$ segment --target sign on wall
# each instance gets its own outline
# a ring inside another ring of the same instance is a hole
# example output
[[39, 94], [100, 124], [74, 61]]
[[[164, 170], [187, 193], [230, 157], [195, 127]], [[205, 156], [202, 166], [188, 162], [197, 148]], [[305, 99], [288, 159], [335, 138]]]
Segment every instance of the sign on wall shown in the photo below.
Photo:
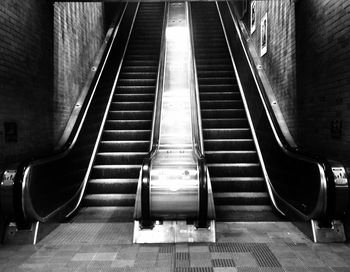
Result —
[[264, 13], [266, 14], [262, 17], [261, 22], [260, 29], [261, 27], [260, 44], [260, 56], [262, 56], [266, 54], [267, 50], [267, 13]]
[[256, 29], [256, 1], [252, 1], [251, 3], [250, 10], [250, 33], [253, 34]]

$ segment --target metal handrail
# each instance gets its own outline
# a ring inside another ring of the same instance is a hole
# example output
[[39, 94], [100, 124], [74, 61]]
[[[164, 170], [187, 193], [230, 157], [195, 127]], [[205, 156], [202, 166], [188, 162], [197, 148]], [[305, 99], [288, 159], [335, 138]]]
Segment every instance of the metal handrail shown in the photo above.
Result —
[[[101, 136], [101, 127], [103, 128], [103, 125], [106, 118], [106, 111], [104, 114], [103, 122], [100, 128], [98, 139], [94, 148], [94, 151], [91, 156], [88, 170], [81, 185], [73, 197], [65, 203], [57, 208], [49, 214], [44, 217], [39, 216], [36, 212], [33, 206], [29, 191], [31, 181], [29, 175], [32, 167], [58, 160], [66, 156], [73, 148], [78, 138], [89, 109], [89, 107], [92, 101], [107, 61], [110, 54], [121, 24], [123, 20], [128, 4], [126, 4], [121, 15], [117, 25], [114, 28], [113, 35], [110, 37], [111, 41], [101, 69], [93, 89], [92, 95], [90, 96], [88, 104], [83, 114], [83, 116], [80, 122], [77, 130], [72, 141], [68, 143], [68, 147], [61, 153], [46, 158], [31, 162], [25, 169], [24, 172], [22, 186], [22, 209], [25, 218], [29, 218], [44, 222], [49, 220], [59, 214], [64, 213], [69, 213], [69, 216], [77, 207], [81, 200], [92, 165], [95, 155], [98, 143]], [[116, 82], [121, 67], [119, 66], [117, 75], [110, 96], [108, 104], [109, 105], [114, 92]], [[78, 204], [73, 204], [77, 197], [79, 196]], [[72, 204], [75, 207], [70, 211]], [[107, 112], [109, 107], [105, 108]], [[68, 212], [64, 210], [69, 209]], [[130, 37], [130, 32], [128, 38]]]
[[[264, 176], [266, 180], [270, 196], [275, 207], [280, 211], [276, 200], [280, 201], [295, 213], [304, 220], [314, 219], [328, 214], [328, 202], [330, 201], [328, 195], [329, 186], [330, 182], [334, 182], [334, 178], [331, 173], [329, 162], [325, 159], [301, 151], [291, 146], [285, 138], [279, 126], [270, 104], [269, 104], [267, 95], [264, 91], [260, 80], [256, 75], [256, 71], [249, 54], [236, 19], [229, 4], [226, 3], [243, 49], [247, 60], [262, 102], [270, 125], [276, 140], [281, 149], [286, 155], [299, 160], [314, 164], [318, 168], [320, 176], [320, 185], [317, 199], [317, 203], [313, 210], [307, 214], [302, 212], [291, 203], [284, 199], [276, 190], [270, 180], [262, 157], [257, 139], [253, 128], [252, 131], [254, 140], [258, 150], [259, 157], [263, 170]], [[247, 108], [247, 104], [238, 73], [230, 47], [228, 46], [239, 86], [246, 109]], [[215, 3], [218, 11], [225, 35], [227, 43], [229, 44], [220, 9], [218, 2]], [[249, 122], [251, 127], [253, 126], [249, 112], [247, 111]]]
[[161, 113], [162, 97], [164, 86], [164, 81], [165, 59], [166, 44], [165, 41], [165, 35], [168, 13], [168, 4], [166, 1], [164, 8], [164, 12], [162, 34], [160, 51], [159, 62], [156, 87], [155, 101], [153, 110], [152, 125], [150, 145], [149, 152], [146, 158], [152, 158], [156, 153], [159, 147], [160, 125]]
[[192, 18], [191, 7], [192, 6], [188, 5], [188, 11], [187, 9], [189, 21], [190, 38], [191, 50], [191, 57], [192, 61], [191, 66], [192, 69], [190, 69], [192, 73], [190, 83], [191, 81], [191, 87], [192, 91], [191, 92], [193, 99], [191, 99], [192, 104], [191, 106], [197, 110], [194, 111], [192, 110], [193, 115], [192, 118], [192, 124], [196, 124], [198, 126], [192, 125], [194, 138], [194, 149], [198, 158], [204, 158], [204, 145], [203, 141], [202, 122], [200, 105], [199, 90], [197, 76], [196, 60], [195, 55], [194, 42], [193, 31]]

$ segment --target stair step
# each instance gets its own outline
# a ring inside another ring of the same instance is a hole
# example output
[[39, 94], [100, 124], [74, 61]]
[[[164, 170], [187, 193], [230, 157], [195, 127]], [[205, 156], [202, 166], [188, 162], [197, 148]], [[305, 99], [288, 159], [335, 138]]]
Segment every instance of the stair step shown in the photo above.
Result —
[[106, 120], [105, 127], [105, 129], [109, 130], [113, 130], [116, 129], [120, 130], [124, 129], [129, 130], [133, 129], [138, 130], [144, 130], [151, 129], [152, 123], [152, 121], [150, 120]]
[[204, 139], [204, 147], [206, 151], [233, 150], [231, 151], [238, 150], [255, 150], [255, 147], [253, 139]]
[[150, 146], [149, 140], [145, 141], [141, 140], [135, 140], [131, 141], [101, 141], [99, 147], [99, 151], [102, 152], [148, 152], [149, 150], [149, 144]]
[[[116, 94], [150, 94], [150, 93], [154, 95], [156, 87], [154, 86], [127, 86], [123, 85], [125, 86], [117, 86], [116, 90]], [[117, 100], [116, 102], [118, 102]]]
[[239, 162], [246, 163], [258, 163], [258, 158], [257, 153], [254, 149], [254, 151], [206, 151], [205, 153], [206, 161], [209, 163], [226, 163], [224, 162], [231, 163]]
[[252, 138], [251, 133], [249, 128], [204, 128], [203, 131], [204, 138], [209, 140], [210, 139], [250, 139]]
[[94, 165], [92, 169], [91, 176], [92, 179], [109, 178], [138, 178], [141, 167], [141, 165]]
[[232, 109], [244, 109], [244, 106], [242, 101], [240, 100], [207, 100], [203, 101], [203, 99], [200, 103], [201, 107], [201, 109], [221, 109], [219, 108], [227, 109], [231, 108]]
[[202, 122], [203, 128], [249, 128], [248, 120], [245, 118], [217, 118], [215, 119], [202, 119]]
[[141, 119], [145, 120], [147, 119], [152, 120], [153, 112], [154, 111], [148, 110], [137, 110], [133, 111], [109, 111], [108, 119], [129, 120], [141, 120]]
[[206, 119], [215, 118], [242, 118], [246, 117], [245, 110], [243, 109], [203, 109], [202, 108], [201, 113], [202, 118]]
[[114, 95], [113, 100], [115, 102], [153, 102], [154, 100], [155, 95], [154, 92], [152, 93], [138, 93], [134, 94], [132, 93], [126, 94], [122, 94], [118, 93]]
[[134, 164], [139, 165], [141, 164], [148, 153], [146, 152], [104, 152], [102, 153], [97, 153], [95, 160], [95, 164], [100, 165], [104, 164], [108, 165], [113, 164]]
[[112, 179], [91, 179], [88, 181], [87, 188], [87, 194], [91, 194], [92, 193], [96, 194], [109, 193], [116, 193], [135, 194], [136, 192], [137, 187], [138, 179], [118, 179], [114, 178]]
[[102, 137], [102, 141], [113, 141], [130, 140], [128, 141], [135, 140], [143, 140], [145, 141], [150, 139], [151, 134], [151, 130], [137, 130], [131, 129], [133, 130], [104, 130], [103, 133]]
[[269, 205], [270, 202], [268, 194], [265, 192], [227, 192], [225, 193], [222, 192], [218, 193], [214, 193], [214, 199], [215, 205]]
[[82, 205], [85, 206], [134, 206], [135, 202], [135, 194], [89, 194], [84, 197]]
[[211, 163], [207, 164], [209, 170], [212, 177], [229, 177], [233, 176], [244, 177], [257, 177], [262, 176], [261, 168], [260, 167], [259, 163]]
[[154, 102], [113, 102], [112, 101], [110, 110], [114, 111], [123, 110], [130, 110], [128, 111], [135, 110], [153, 110]]
[[231, 100], [229, 99], [240, 100], [241, 98], [241, 96], [239, 92], [232, 92], [234, 91], [226, 92], [207, 92], [201, 91], [200, 94], [200, 99], [205, 100]]
[[[156, 79], [157, 77], [157, 73], [155, 72], [123, 72], [125, 73], [120, 73], [119, 79]], [[140, 56], [141, 55], [145, 54], [145, 52], [139, 52]], [[157, 51], [155, 50], [155, 52], [159, 52]]]
[[122, 78], [118, 80], [118, 85], [123, 86], [156, 86], [156, 78], [136, 78], [128, 79]]
[[199, 91], [200, 93], [205, 92], [239, 92], [239, 90], [238, 85], [233, 83], [231, 84], [222, 84], [216, 83], [218, 84], [199, 84]]
[[265, 181], [263, 177], [211, 177], [211, 181], [214, 193], [215, 192], [265, 192], [266, 190], [266, 186]]

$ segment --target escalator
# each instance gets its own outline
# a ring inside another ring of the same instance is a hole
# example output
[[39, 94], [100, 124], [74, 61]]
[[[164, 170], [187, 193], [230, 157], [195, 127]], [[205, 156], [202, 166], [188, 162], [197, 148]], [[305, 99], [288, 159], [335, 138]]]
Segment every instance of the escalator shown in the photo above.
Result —
[[102, 221], [131, 221], [133, 213], [137, 183], [142, 162], [149, 150], [153, 111], [157, 78], [164, 8], [164, 3], [142, 3], [139, 8], [120, 72], [115, 91], [96, 156], [89, 181], [86, 188], [86, 193], [82, 202], [83, 207], [74, 221], [90, 221], [95, 220]]
[[[163, 32], [164, 3], [134, 3], [123, 4], [112, 23], [99, 53], [99, 60], [89, 76], [89, 82], [76, 103], [61, 140], [62, 147], [49, 156], [19, 163], [7, 168], [3, 174], [11, 173], [11, 179], [0, 185], [1, 214], [6, 222], [16, 222], [18, 229], [31, 228], [31, 224], [37, 222], [66, 222], [67, 218], [72, 222], [97, 222], [132, 221], [137, 182], [142, 161], [149, 150], [153, 111], [158, 70], [161, 40]], [[34, 231], [39, 232], [37, 226]]]
[[213, 188], [217, 220], [249, 221], [264, 220], [273, 220], [277, 218], [273, 213], [264, 179], [246, 114], [228, 49], [215, 3], [195, 3], [191, 4], [194, 43], [200, 99], [205, 153]]

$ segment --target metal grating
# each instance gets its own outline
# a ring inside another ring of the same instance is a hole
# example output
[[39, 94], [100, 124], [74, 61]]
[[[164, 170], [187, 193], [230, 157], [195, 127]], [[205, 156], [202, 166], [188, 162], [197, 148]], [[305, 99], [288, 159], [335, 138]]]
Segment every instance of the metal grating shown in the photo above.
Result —
[[233, 259], [212, 259], [212, 263], [213, 267], [234, 267], [235, 265], [235, 263]]
[[217, 253], [224, 252], [236, 252], [238, 253], [251, 252], [254, 247], [259, 245], [261, 244], [255, 243], [217, 243], [219, 244], [210, 245], [209, 248], [210, 252], [219, 252]]
[[172, 245], [166, 245], [168, 246], [163, 246], [159, 247], [159, 253], [173, 253], [175, 251], [175, 247]]
[[189, 260], [189, 253], [187, 252], [176, 252], [175, 257], [176, 260], [179, 261]]
[[281, 265], [275, 256], [270, 250], [267, 246], [265, 247], [260, 247], [253, 249], [251, 253], [256, 260], [259, 266], [262, 267], [281, 267]]
[[107, 245], [114, 244], [131, 244], [132, 230], [132, 223], [76, 223], [72, 224], [62, 224], [40, 242], [39, 244], [52, 245], [68, 245], [87, 244], [91, 245], [102, 244]]
[[214, 271], [212, 267], [181, 267], [177, 267], [176, 269], [175, 267], [175, 272], [212, 272]]

